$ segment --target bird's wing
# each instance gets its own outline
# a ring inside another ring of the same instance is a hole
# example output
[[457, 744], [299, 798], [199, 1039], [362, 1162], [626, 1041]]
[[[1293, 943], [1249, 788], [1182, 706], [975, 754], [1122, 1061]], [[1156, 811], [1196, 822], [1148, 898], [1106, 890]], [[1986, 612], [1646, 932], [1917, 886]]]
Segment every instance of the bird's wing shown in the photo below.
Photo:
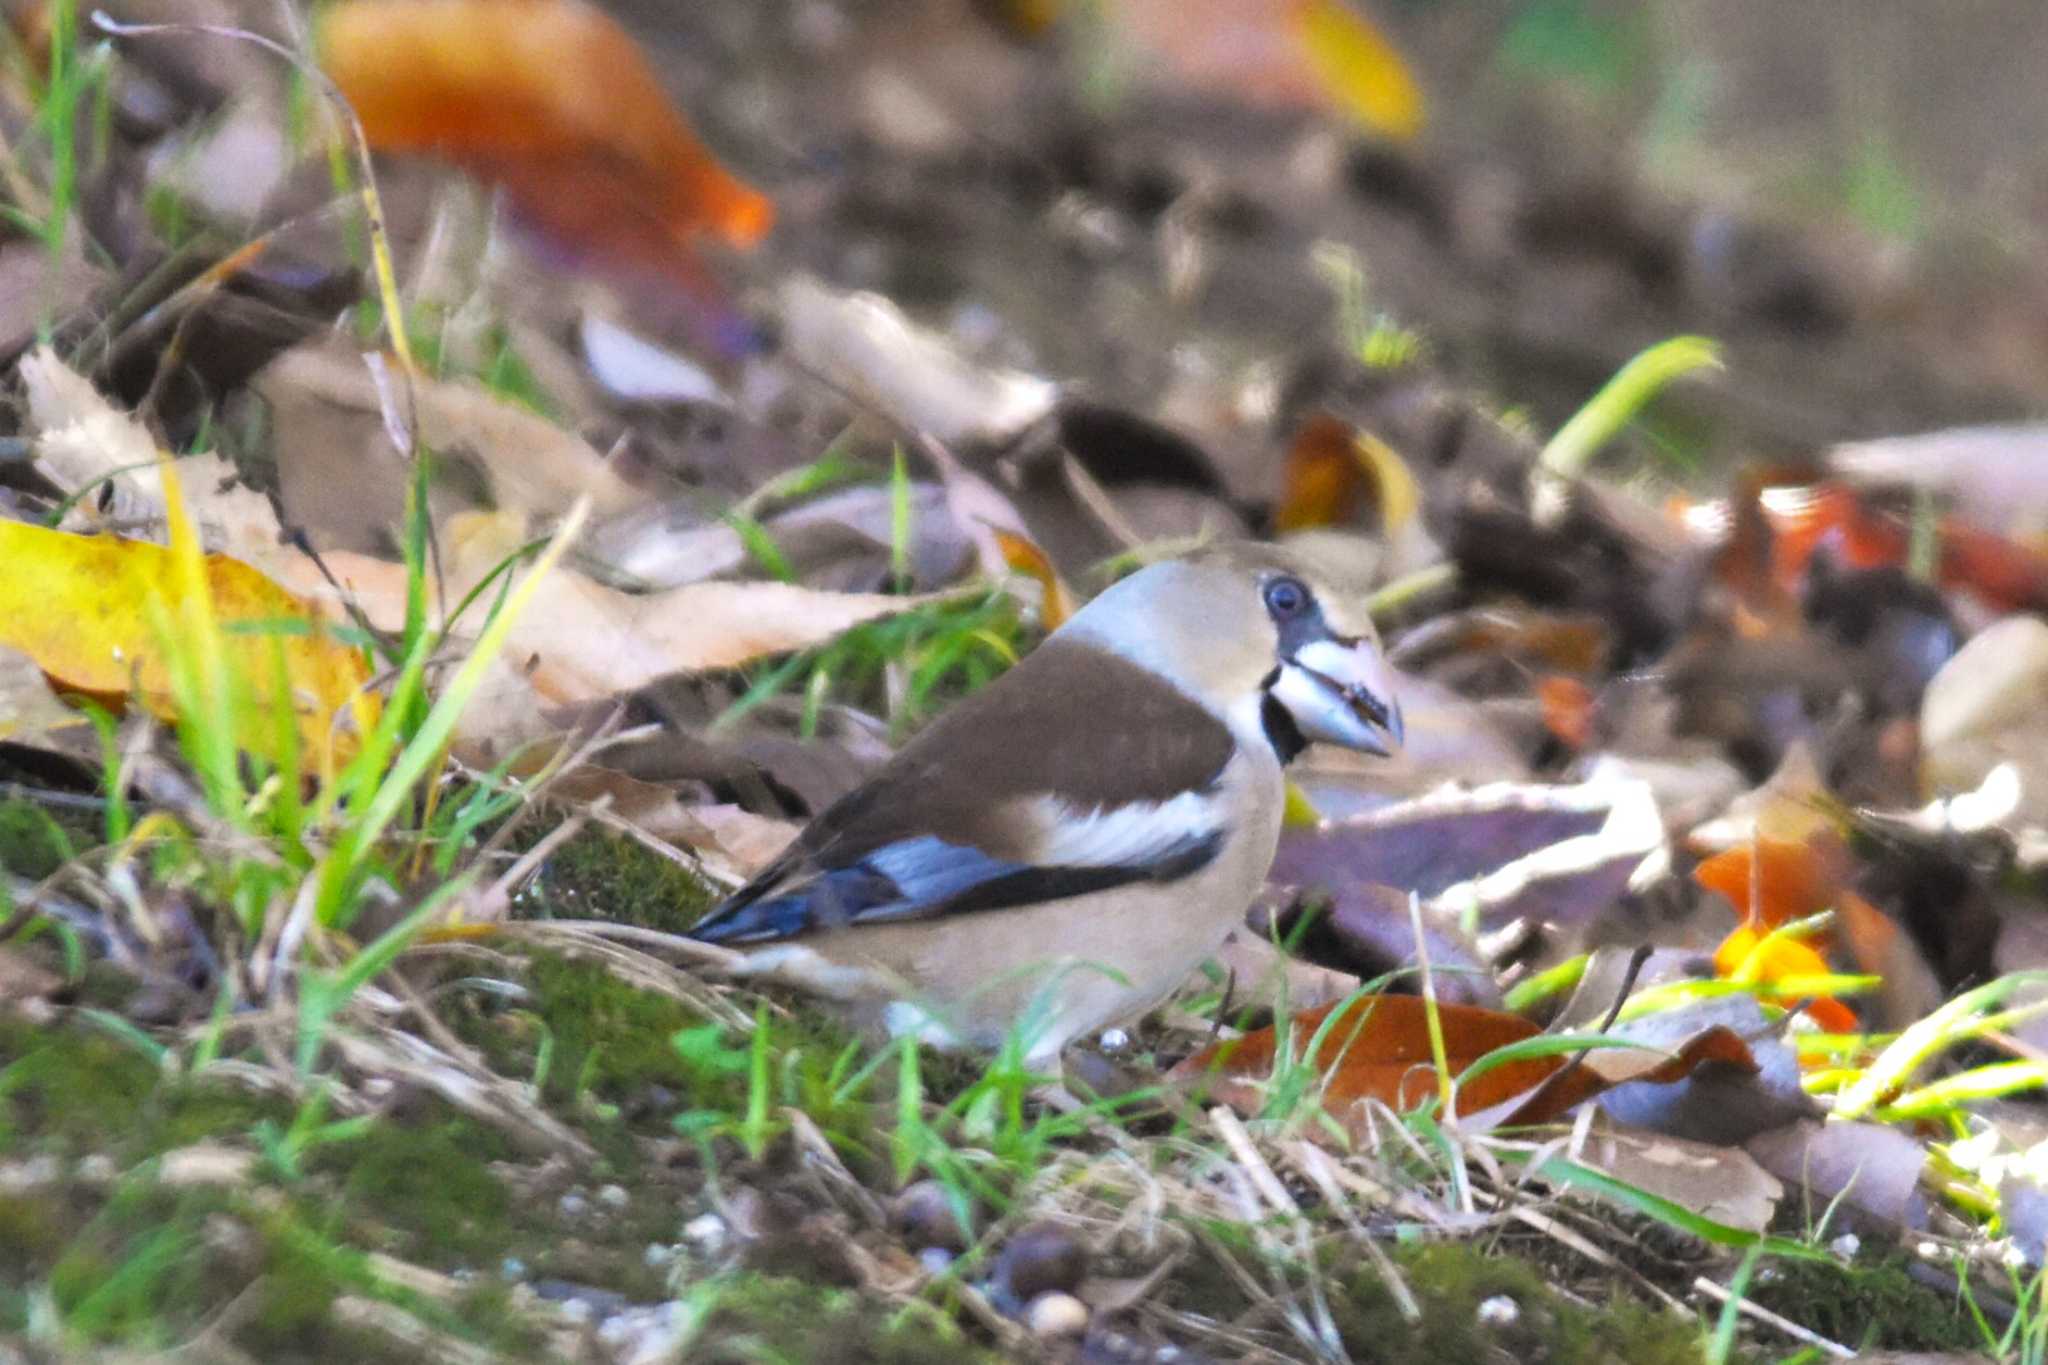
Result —
[[1143, 670], [1113, 656], [1059, 651], [1048, 644], [988, 689], [958, 705], [902, 753], [873, 781], [818, 817], [789, 850], [691, 930], [699, 939], [724, 943], [763, 942], [847, 926], [1001, 909], [1099, 891], [1134, 882], [1173, 880], [1203, 868], [1221, 849], [1227, 827], [1221, 776], [1236, 749], [1228, 729], [1208, 711]]
[[1215, 795], [1191, 793], [1163, 803], [1132, 803], [1108, 809], [1075, 811], [1056, 798], [1040, 797], [1012, 818], [1042, 824], [1036, 835], [1021, 832], [1016, 838], [1038, 845], [1029, 856], [999, 857], [973, 843], [926, 833], [895, 839], [843, 860], [833, 859], [831, 849], [785, 858], [695, 927], [694, 936], [722, 944], [784, 939], [838, 927], [1001, 909], [1105, 890], [1139, 881], [1170, 881], [1199, 870], [1216, 856], [1226, 835]]

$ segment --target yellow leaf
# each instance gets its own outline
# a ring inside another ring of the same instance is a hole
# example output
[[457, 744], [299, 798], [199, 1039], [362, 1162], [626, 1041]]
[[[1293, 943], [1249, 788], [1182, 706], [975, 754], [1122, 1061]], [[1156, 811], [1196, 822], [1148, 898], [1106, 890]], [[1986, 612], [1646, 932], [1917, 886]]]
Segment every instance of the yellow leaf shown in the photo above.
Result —
[[1418, 85], [1392, 44], [1373, 26], [1341, 0], [1298, 0], [1294, 15], [1305, 52], [1333, 101], [1369, 128], [1396, 139], [1409, 140], [1419, 132], [1424, 122], [1424, 101]]
[[256, 570], [225, 555], [201, 555], [171, 475], [165, 479], [173, 548], [104, 535], [84, 536], [0, 520], [0, 643], [27, 653], [61, 690], [136, 701], [166, 719], [174, 714], [172, 675], [165, 651], [165, 627], [187, 648], [212, 639], [193, 662], [215, 696], [240, 695], [236, 729], [245, 749], [266, 753], [274, 748], [275, 667], [279, 655], [305, 753], [320, 772], [345, 759], [375, 717], [376, 700], [363, 691], [368, 675], [360, 652], [329, 637], [314, 611]]
[[1320, 825], [1323, 817], [1313, 801], [1291, 777], [1284, 782], [1283, 825], [1288, 828], [1312, 829]]

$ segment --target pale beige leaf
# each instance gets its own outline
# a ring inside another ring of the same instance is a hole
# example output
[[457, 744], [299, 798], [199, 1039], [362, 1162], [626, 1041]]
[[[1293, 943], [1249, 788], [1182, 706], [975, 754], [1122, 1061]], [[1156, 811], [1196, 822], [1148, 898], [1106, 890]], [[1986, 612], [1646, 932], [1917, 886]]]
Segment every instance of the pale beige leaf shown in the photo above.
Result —
[[783, 286], [781, 299], [786, 345], [797, 362], [851, 392], [903, 426], [950, 444], [1009, 439], [1050, 412], [1058, 389], [1051, 381], [1017, 371], [980, 367], [959, 353], [947, 340], [910, 322], [892, 301], [870, 293], [841, 293], [807, 277], [794, 277]]
[[1576, 1159], [1635, 1188], [1660, 1197], [1716, 1222], [1761, 1233], [1769, 1224], [1785, 1187], [1742, 1149], [1596, 1124]]
[[[74, 372], [46, 346], [21, 360], [38, 470], [67, 494], [80, 494], [59, 529], [82, 532], [111, 528], [130, 538], [165, 541], [163, 492], [154, 438], [140, 422], [112, 407], [87, 379]], [[235, 483], [235, 467], [211, 452], [182, 456], [177, 464], [186, 505], [206, 550], [229, 555], [268, 573], [301, 556], [279, 544], [280, 526], [267, 496]], [[111, 502], [102, 510], [92, 490], [102, 480], [112, 489]]]
[[25, 741], [53, 730], [86, 723], [84, 715], [61, 702], [51, 690], [42, 670], [30, 656], [20, 650], [0, 645], [0, 740]]

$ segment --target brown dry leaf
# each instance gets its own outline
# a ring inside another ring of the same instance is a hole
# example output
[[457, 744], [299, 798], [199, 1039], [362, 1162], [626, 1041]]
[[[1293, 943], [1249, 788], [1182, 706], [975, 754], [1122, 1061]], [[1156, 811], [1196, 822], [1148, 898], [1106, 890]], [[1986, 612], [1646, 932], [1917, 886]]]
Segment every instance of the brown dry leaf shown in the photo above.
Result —
[[1290, 443], [1283, 467], [1283, 489], [1273, 514], [1274, 528], [1282, 533], [1309, 528], [1347, 524], [1357, 516], [1365, 491], [1365, 476], [1349, 425], [1328, 414], [1319, 412], [1306, 420]]
[[[509, 635], [504, 657], [544, 702], [556, 705], [594, 700], [638, 688], [667, 675], [731, 668], [768, 655], [808, 648], [860, 624], [928, 603], [933, 597], [823, 592], [778, 582], [708, 582], [637, 596], [612, 589], [564, 568], [543, 579]], [[458, 602], [498, 565], [530, 543], [523, 515], [480, 512], [451, 516], [442, 539], [446, 589], [432, 600]], [[405, 567], [359, 555], [335, 554], [326, 563], [372, 624], [382, 629], [398, 629], [405, 612]], [[286, 582], [309, 597], [333, 603], [334, 595], [306, 560]]]
[[525, 215], [561, 240], [592, 255], [687, 274], [693, 271], [686, 252], [702, 234], [714, 234], [741, 248], [755, 244], [774, 220], [770, 200], [732, 177], [694, 136], [631, 37], [602, 11], [579, 0], [352, 0], [324, 11], [315, 34], [322, 65], [350, 100], [372, 145], [385, 150], [437, 154], [507, 189]]
[[[377, 385], [358, 347], [336, 338], [305, 343], [278, 357], [257, 376], [253, 386], [272, 408], [280, 498], [287, 520], [312, 532], [320, 546], [364, 550], [387, 543], [403, 514], [408, 466], [388, 438]], [[629, 483], [583, 438], [468, 381], [420, 379], [412, 386], [410, 416], [418, 441], [439, 454], [469, 456], [488, 481], [494, 506], [549, 517], [561, 515], [579, 496], [589, 497], [595, 517], [615, 516], [645, 505], [648, 492]]]
[[1290, 1009], [1303, 1010], [1332, 1006], [1360, 987], [1358, 976], [1316, 965], [1279, 950], [1270, 940], [1242, 926], [1232, 931], [1213, 956], [1233, 981], [1233, 997], [1256, 1003], [1283, 1003]]
[[2013, 824], [2048, 825], [2048, 743], [2044, 743], [2043, 717], [2048, 714], [2048, 623], [2033, 615], [2016, 615], [2000, 620], [1973, 637], [1941, 667], [1925, 691], [1920, 711], [1923, 780], [1933, 795], [1945, 796], [1979, 787], [2001, 765], [2012, 764], [2020, 795]]
[[676, 841], [704, 858], [708, 870], [720, 873], [735, 884], [753, 876], [787, 848], [801, 828], [794, 822], [754, 814], [737, 805], [720, 804], [681, 808], [677, 820]]
[[[1498, 1064], [1457, 1085], [1458, 1115], [1475, 1128], [1548, 1122], [1613, 1086], [1631, 1082], [1672, 1083], [1709, 1061], [1754, 1067], [1746, 1045], [1725, 1027], [1707, 1027], [1668, 1052], [1656, 1047], [1594, 1049], [1575, 1062], [1564, 1054], [1525, 1058]], [[1290, 1020], [1291, 1037], [1306, 1041], [1338, 1010], [1313, 1061], [1326, 1078], [1322, 1096], [1327, 1109], [1342, 1121], [1351, 1116], [1358, 1101], [1371, 1099], [1396, 1109], [1412, 1108], [1438, 1092], [1426, 1002], [1417, 996], [1367, 995], [1347, 1004], [1302, 1011]], [[1171, 1077], [1185, 1081], [1212, 1078], [1210, 1095], [1241, 1110], [1256, 1113], [1264, 1100], [1260, 1082], [1272, 1074], [1277, 1050], [1276, 1030], [1268, 1027], [1207, 1049], [1175, 1067]], [[1456, 1078], [1490, 1052], [1540, 1036], [1544, 1030], [1521, 1016], [1471, 1006], [1437, 1005], [1447, 1063]]]
[[[1313, 1063], [1329, 1076], [1323, 1099], [1332, 1113], [1342, 1116], [1359, 1100], [1374, 1099], [1398, 1109], [1411, 1108], [1438, 1093], [1425, 1002], [1418, 996], [1366, 995], [1347, 1005], [1326, 1006], [1298, 1013], [1289, 1021], [1294, 1039], [1309, 1040], [1337, 1008], [1345, 1011], [1329, 1029]], [[1211, 1047], [1175, 1067], [1171, 1077], [1196, 1081], [1214, 1075], [1210, 1095], [1242, 1111], [1257, 1112], [1262, 1099], [1257, 1082], [1272, 1074], [1277, 1053], [1276, 1030], [1268, 1027]], [[1468, 1006], [1438, 1006], [1450, 1068], [1459, 1073], [1490, 1051], [1540, 1035], [1541, 1027], [1520, 1016]], [[1490, 1071], [1461, 1091], [1461, 1111], [1471, 1114], [1527, 1094], [1560, 1068], [1563, 1060], [1550, 1057], [1513, 1062]]]

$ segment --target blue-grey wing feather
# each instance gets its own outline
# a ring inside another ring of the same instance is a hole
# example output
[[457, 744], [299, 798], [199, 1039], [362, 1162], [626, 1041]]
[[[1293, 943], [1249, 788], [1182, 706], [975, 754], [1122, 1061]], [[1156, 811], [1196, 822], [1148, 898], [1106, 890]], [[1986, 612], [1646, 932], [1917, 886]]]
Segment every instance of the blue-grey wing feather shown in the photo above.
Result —
[[693, 929], [693, 936], [713, 943], [746, 943], [786, 939], [837, 928], [951, 914], [991, 911], [1100, 891], [1135, 882], [1173, 880], [1198, 870], [1214, 858], [1223, 843], [1221, 831], [1206, 831], [1163, 845], [1141, 861], [1100, 865], [1034, 866], [992, 856], [981, 850], [925, 835], [887, 844], [842, 867], [777, 866], [715, 910]]

